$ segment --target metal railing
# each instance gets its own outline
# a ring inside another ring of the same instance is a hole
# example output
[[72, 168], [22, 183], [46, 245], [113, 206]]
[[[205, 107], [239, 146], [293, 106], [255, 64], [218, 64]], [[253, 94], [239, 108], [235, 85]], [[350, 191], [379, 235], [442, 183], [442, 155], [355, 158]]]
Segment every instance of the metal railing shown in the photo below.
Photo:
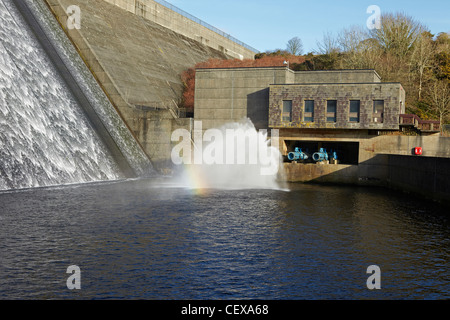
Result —
[[400, 117], [400, 125], [410, 125], [422, 131], [429, 132], [438, 132], [441, 130], [440, 125], [440, 121], [438, 120], [424, 120], [420, 119], [417, 115], [411, 114], [401, 114]]
[[199, 24], [220, 35], [236, 43], [241, 46], [246, 48], [256, 53], [260, 52], [256, 49], [250, 46], [228, 34], [217, 28], [188, 13], [181, 9], [173, 5], [166, 1], [162, 0], [154, 0], [154, 1], [175, 12]]

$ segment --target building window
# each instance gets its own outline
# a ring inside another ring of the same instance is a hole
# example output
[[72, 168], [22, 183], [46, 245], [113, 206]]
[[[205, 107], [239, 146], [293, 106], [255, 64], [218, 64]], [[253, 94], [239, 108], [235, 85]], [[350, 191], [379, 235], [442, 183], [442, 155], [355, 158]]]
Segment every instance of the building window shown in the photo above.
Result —
[[373, 122], [379, 123], [383, 123], [384, 115], [384, 100], [374, 100], [373, 103]]
[[305, 100], [304, 117], [304, 121], [307, 122], [314, 122], [314, 100]]
[[283, 104], [282, 121], [285, 122], [292, 122], [292, 100], [283, 100]]
[[360, 100], [350, 100], [349, 117], [349, 121], [352, 122], [359, 122], [360, 120]]
[[329, 122], [336, 122], [336, 117], [337, 101], [335, 100], [328, 100], [327, 103], [327, 108], [326, 121]]

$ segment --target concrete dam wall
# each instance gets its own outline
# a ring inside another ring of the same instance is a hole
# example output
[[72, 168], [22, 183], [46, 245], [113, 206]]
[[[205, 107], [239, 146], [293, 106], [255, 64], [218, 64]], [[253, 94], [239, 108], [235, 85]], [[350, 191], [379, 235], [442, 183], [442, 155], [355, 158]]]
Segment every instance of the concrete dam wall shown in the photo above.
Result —
[[[45, 0], [65, 31], [77, 48], [79, 53], [138, 140], [156, 168], [164, 169], [170, 166], [170, 154], [172, 146], [170, 139], [171, 133], [177, 127], [191, 128], [191, 120], [178, 117], [180, 103], [184, 86], [180, 74], [197, 63], [212, 58], [234, 58], [223, 51], [217, 50], [198, 41], [167, 28], [138, 14], [134, 1], [115, 1], [116, 5], [102, 0], [91, 1], [85, 0]], [[71, 13], [67, 9], [73, 5], [78, 6], [81, 12], [80, 29], [66, 27]]]
[[253, 59], [255, 54], [258, 52], [257, 50], [226, 33], [180, 9], [163, 0], [104, 0], [119, 7], [165, 27], [187, 37], [197, 41], [207, 46], [220, 51], [234, 58], [241, 59]]

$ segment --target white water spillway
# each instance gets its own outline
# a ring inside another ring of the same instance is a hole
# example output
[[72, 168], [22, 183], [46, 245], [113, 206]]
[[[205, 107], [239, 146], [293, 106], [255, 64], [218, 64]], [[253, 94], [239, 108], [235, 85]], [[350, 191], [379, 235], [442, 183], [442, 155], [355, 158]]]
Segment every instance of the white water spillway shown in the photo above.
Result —
[[[80, 106], [80, 99], [73, 94], [74, 90], [67, 86], [67, 78], [61, 78], [61, 63], [57, 67], [41, 45], [30, 26], [24, 18], [23, 11], [10, 0], [0, 0], [0, 190], [36, 187], [117, 179], [125, 177], [111, 150], [93, 127], [92, 120]], [[113, 138], [117, 144], [126, 144]], [[114, 132], [110, 135], [120, 135], [120, 133]], [[25, 6], [26, 0], [19, 4]], [[66, 76], [70, 72], [63, 72]]]

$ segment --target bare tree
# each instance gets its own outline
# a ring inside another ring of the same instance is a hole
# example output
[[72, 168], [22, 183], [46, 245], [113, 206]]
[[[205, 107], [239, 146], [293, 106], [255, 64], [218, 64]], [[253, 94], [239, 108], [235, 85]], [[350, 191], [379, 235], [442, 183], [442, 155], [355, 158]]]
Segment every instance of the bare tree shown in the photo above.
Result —
[[429, 96], [431, 104], [431, 111], [438, 116], [439, 116], [441, 132], [443, 131], [443, 126], [444, 122], [450, 114], [450, 82], [446, 79], [441, 80], [435, 80], [429, 91]]
[[337, 37], [337, 42], [341, 52], [343, 53], [344, 67], [351, 69], [377, 69], [378, 65], [380, 62], [380, 50], [378, 44], [374, 40], [370, 38], [369, 34], [366, 29], [360, 26], [352, 26], [341, 30]]
[[328, 31], [324, 33], [323, 38], [321, 42], [317, 42], [318, 53], [323, 54], [334, 54], [340, 52], [339, 44], [337, 38], [334, 37], [331, 32]]
[[376, 39], [385, 52], [392, 54], [397, 57], [402, 58], [406, 56], [412, 49], [416, 41], [426, 29], [422, 24], [411, 17], [401, 13], [384, 13], [381, 18], [381, 27], [371, 30], [371, 34], [374, 39]]
[[302, 40], [298, 37], [294, 37], [288, 41], [286, 50], [293, 55], [302, 55], [303, 53], [303, 45]]
[[414, 74], [417, 78], [418, 100], [420, 101], [422, 97], [423, 88], [426, 81], [426, 74], [427, 70], [431, 70], [433, 64], [433, 60], [435, 53], [433, 44], [432, 35], [428, 32], [423, 32], [416, 41], [411, 57], [410, 65]]
[[346, 52], [356, 52], [360, 50], [364, 41], [369, 38], [368, 32], [361, 26], [355, 25], [348, 28], [342, 29], [337, 36], [337, 43], [341, 51]]

